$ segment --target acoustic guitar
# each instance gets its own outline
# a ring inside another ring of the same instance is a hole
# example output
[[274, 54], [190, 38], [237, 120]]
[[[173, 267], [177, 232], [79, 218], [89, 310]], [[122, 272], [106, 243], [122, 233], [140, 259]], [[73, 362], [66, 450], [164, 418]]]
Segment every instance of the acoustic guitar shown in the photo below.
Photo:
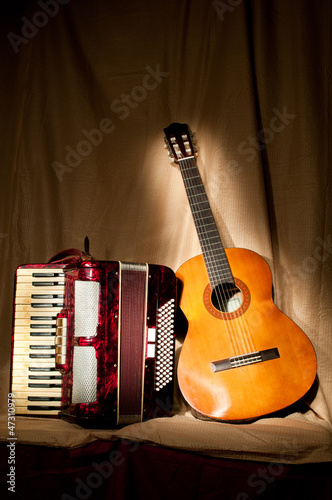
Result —
[[179, 165], [203, 254], [190, 259], [179, 268], [176, 275], [182, 285], [180, 307], [188, 320], [188, 330], [180, 354], [178, 365], [178, 383], [183, 396], [198, 417], [228, 421], [252, 420], [285, 408], [298, 401], [312, 387], [316, 374], [316, 356], [312, 344], [302, 330], [275, 306], [272, 297], [272, 276], [266, 260], [253, 251], [240, 248], [224, 249], [195, 160], [196, 154], [193, 137], [186, 124], [174, 123], [164, 129], [166, 146], [172, 159]]

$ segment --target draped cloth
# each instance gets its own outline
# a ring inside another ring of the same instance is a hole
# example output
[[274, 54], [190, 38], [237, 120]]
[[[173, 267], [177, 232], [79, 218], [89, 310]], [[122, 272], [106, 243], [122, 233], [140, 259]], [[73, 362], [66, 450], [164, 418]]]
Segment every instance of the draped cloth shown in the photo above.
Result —
[[[286, 413], [247, 424], [205, 423], [192, 416], [176, 386], [174, 416], [132, 425], [119, 430], [89, 431], [60, 420], [16, 418], [16, 436], [20, 442], [60, 447], [75, 447], [101, 439], [126, 438], [219, 457], [299, 463], [331, 461], [332, 388], [331, 367], [332, 352], [331, 321], [332, 296], [331, 149], [331, 5], [330, 1], [287, 0], [232, 0], [132, 1], [47, 0], [17, 3], [22, 9], [8, 12], [1, 20], [1, 51], [2, 59], [0, 133], [2, 155], [1, 168], [0, 260], [1, 272], [1, 404], [3, 419], [2, 438], [7, 439], [7, 386], [9, 388], [14, 277], [16, 266], [27, 263], [44, 263], [63, 248], [83, 248], [84, 237], [88, 235], [93, 258], [165, 265], [176, 271], [181, 264], [201, 251], [179, 169], [171, 165], [163, 146], [163, 128], [174, 122], [187, 123], [196, 134], [198, 149], [197, 163], [224, 246], [247, 248], [260, 254], [269, 264], [273, 278], [275, 304], [304, 330], [315, 348], [318, 364], [318, 380], [308, 397]], [[177, 354], [181, 348], [181, 338], [177, 340]]]

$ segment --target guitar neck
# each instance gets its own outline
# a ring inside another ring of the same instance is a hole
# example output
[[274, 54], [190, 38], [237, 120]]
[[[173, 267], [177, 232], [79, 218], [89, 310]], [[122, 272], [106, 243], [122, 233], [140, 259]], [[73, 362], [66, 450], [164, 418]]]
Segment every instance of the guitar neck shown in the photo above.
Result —
[[198, 235], [204, 258], [210, 282], [212, 288], [220, 284], [225, 283], [234, 284], [234, 280], [225, 251], [220, 238], [219, 234], [199, 171], [194, 157], [179, 159], [179, 165], [193, 217]]

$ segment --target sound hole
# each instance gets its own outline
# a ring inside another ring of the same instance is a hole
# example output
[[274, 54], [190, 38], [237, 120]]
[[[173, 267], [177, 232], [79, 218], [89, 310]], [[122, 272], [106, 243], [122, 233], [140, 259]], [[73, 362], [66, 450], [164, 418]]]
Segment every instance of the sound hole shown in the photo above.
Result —
[[213, 290], [211, 296], [211, 301], [214, 307], [221, 312], [231, 312], [235, 311], [242, 305], [243, 299], [243, 295], [241, 290], [235, 285], [231, 283], [223, 283], [216, 286]]

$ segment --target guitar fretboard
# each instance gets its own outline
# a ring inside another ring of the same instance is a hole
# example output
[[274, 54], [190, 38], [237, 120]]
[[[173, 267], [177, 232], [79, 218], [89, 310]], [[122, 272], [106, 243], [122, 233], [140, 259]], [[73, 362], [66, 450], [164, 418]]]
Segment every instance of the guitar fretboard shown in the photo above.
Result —
[[204, 258], [210, 282], [212, 288], [220, 284], [225, 283], [234, 284], [234, 279], [228, 261], [210, 206], [194, 157], [179, 159], [179, 164], [190, 206], [198, 235]]

